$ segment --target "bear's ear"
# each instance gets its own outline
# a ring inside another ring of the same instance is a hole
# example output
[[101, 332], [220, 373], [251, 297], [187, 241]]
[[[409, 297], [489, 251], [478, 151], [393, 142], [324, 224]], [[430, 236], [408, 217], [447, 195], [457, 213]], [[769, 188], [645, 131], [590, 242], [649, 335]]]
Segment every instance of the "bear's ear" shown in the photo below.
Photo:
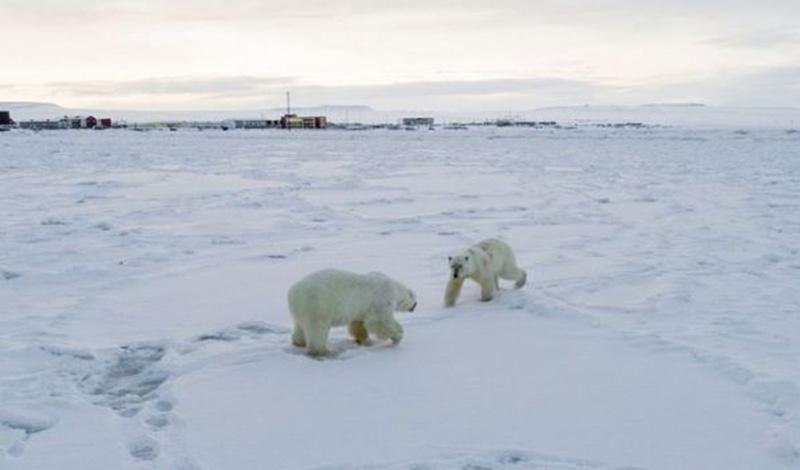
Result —
[[452, 256], [448, 256], [448, 261], [452, 261]]

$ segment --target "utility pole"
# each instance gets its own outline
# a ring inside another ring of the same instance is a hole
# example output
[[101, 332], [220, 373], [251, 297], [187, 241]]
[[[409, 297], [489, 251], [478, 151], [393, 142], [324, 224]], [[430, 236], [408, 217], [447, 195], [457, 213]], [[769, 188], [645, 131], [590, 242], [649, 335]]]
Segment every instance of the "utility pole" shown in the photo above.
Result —
[[290, 116], [291, 112], [290, 103], [290, 93], [287, 89], [286, 96], [287, 109], [286, 116], [286, 122], [287, 130], [291, 130], [291, 121]]

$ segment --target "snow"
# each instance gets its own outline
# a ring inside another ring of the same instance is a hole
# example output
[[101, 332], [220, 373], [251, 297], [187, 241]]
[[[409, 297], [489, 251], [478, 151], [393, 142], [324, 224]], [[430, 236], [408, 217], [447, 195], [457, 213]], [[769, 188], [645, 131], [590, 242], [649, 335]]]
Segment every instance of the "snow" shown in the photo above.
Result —
[[[230, 131], [129, 132], [123, 131], [8, 132], [0, 135], [0, 306], [0, 468], [19, 469], [421, 469], [708, 469], [797, 468], [800, 464], [800, 247], [800, 133], [766, 127], [733, 129], [688, 127], [629, 129], [580, 127], [573, 129], [475, 128], [462, 132]], [[339, 355], [319, 362], [290, 345], [286, 290], [299, 277], [326, 266], [361, 272], [381, 270], [414, 288], [420, 304], [414, 313], [396, 314], [405, 329], [403, 343], [357, 347], [340, 328], [330, 338]], [[509, 241], [529, 279], [522, 291], [505, 284], [497, 300], [481, 304], [476, 285], [467, 285], [455, 309], [442, 308], [448, 255], [489, 235]]]

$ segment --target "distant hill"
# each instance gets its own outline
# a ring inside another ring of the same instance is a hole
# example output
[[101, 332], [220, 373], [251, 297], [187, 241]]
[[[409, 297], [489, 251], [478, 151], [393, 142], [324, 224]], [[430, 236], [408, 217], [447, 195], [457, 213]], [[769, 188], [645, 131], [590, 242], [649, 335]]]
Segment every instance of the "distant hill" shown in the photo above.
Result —
[[[347, 111], [358, 112], [374, 112], [375, 110], [369, 106], [361, 105], [319, 105], [321, 106], [303, 107], [292, 107], [291, 110], [294, 113], [312, 113], [335, 112], [343, 112]], [[267, 111], [270, 111], [284, 113], [287, 108], [272, 108]]]
[[0, 102], [0, 110], [10, 111], [12, 118], [17, 121], [32, 119], [49, 119], [60, 117], [70, 113], [68, 109], [62, 107], [52, 103], [30, 102]]
[[800, 108], [770, 108], [714, 106], [697, 103], [656, 103], [638, 106], [591, 105], [551, 107], [508, 113], [510, 118], [536, 120], [551, 120], [563, 123], [581, 123], [638, 122], [654, 125], [701, 127], [751, 127], [794, 128], [800, 124]]
[[644, 107], [704, 107], [708, 105], [701, 103], [648, 103], [641, 106]]
[[[800, 108], [772, 108], [712, 106], [699, 103], [652, 103], [639, 106], [595, 105], [561, 106], [515, 111], [485, 110], [470, 112], [461, 112], [409, 110], [378, 110], [362, 105], [326, 105], [307, 107], [293, 107], [291, 112], [303, 115], [325, 115], [331, 123], [395, 123], [400, 117], [415, 116], [432, 116], [439, 123], [480, 121], [497, 119], [555, 121], [564, 124], [582, 124], [628, 122], [674, 126], [729, 127], [747, 126], [781, 128], [797, 128], [800, 124]], [[276, 119], [285, 113], [285, 108], [272, 108], [241, 110], [183, 111], [106, 110], [65, 108], [52, 103], [24, 102], [0, 102], [0, 110], [9, 110], [14, 120], [19, 121], [31, 119], [56, 119], [65, 115], [90, 115], [135, 123], [162, 121], [220, 121], [228, 119]]]
[[[108, 117], [117, 120], [126, 120], [132, 122], [163, 121], [174, 120], [221, 120], [235, 118], [277, 118], [286, 112], [286, 108], [278, 108], [242, 110], [210, 111], [203, 110], [191, 111], [152, 111], [130, 110], [112, 110], [65, 108], [53, 103], [31, 102], [0, 102], [0, 110], [9, 110], [13, 119], [17, 121], [36, 119], [54, 119], [69, 115], [90, 115]], [[310, 107], [292, 107], [292, 113], [311, 115], [326, 115], [338, 120], [344, 120], [346, 116], [363, 119], [376, 113], [371, 107], [362, 105], [323, 105]]]

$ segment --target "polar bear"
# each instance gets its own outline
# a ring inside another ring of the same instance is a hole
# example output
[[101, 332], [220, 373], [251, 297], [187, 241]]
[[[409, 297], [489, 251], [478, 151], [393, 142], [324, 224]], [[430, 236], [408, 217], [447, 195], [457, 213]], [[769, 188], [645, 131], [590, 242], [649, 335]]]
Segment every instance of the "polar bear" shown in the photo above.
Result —
[[454, 305], [460, 293], [464, 281], [469, 278], [481, 285], [481, 301], [488, 301], [492, 299], [496, 289], [499, 289], [499, 278], [515, 281], [515, 287], [520, 288], [525, 285], [527, 276], [525, 272], [517, 266], [511, 247], [501, 240], [493, 239], [486, 239], [455, 256], [448, 257], [451, 271], [445, 294], [445, 305], [449, 307]]
[[294, 284], [288, 292], [288, 305], [295, 324], [291, 340], [295, 346], [307, 348], [307, 353], [312, 356], [328, 355], [327, 340], [330, 327], [348, 325], [350, 334], [358, 344], [368, 344], [370, 332], [381, 339], [389, 339], [395, 344], [401, 341], [404, 329], [394, 318], [394, 311], [412, 312], [417, 304], [415, 295], [411, 289], [381, 273], [360, 274], [331, 269], [327, 269], [312, 273]]

